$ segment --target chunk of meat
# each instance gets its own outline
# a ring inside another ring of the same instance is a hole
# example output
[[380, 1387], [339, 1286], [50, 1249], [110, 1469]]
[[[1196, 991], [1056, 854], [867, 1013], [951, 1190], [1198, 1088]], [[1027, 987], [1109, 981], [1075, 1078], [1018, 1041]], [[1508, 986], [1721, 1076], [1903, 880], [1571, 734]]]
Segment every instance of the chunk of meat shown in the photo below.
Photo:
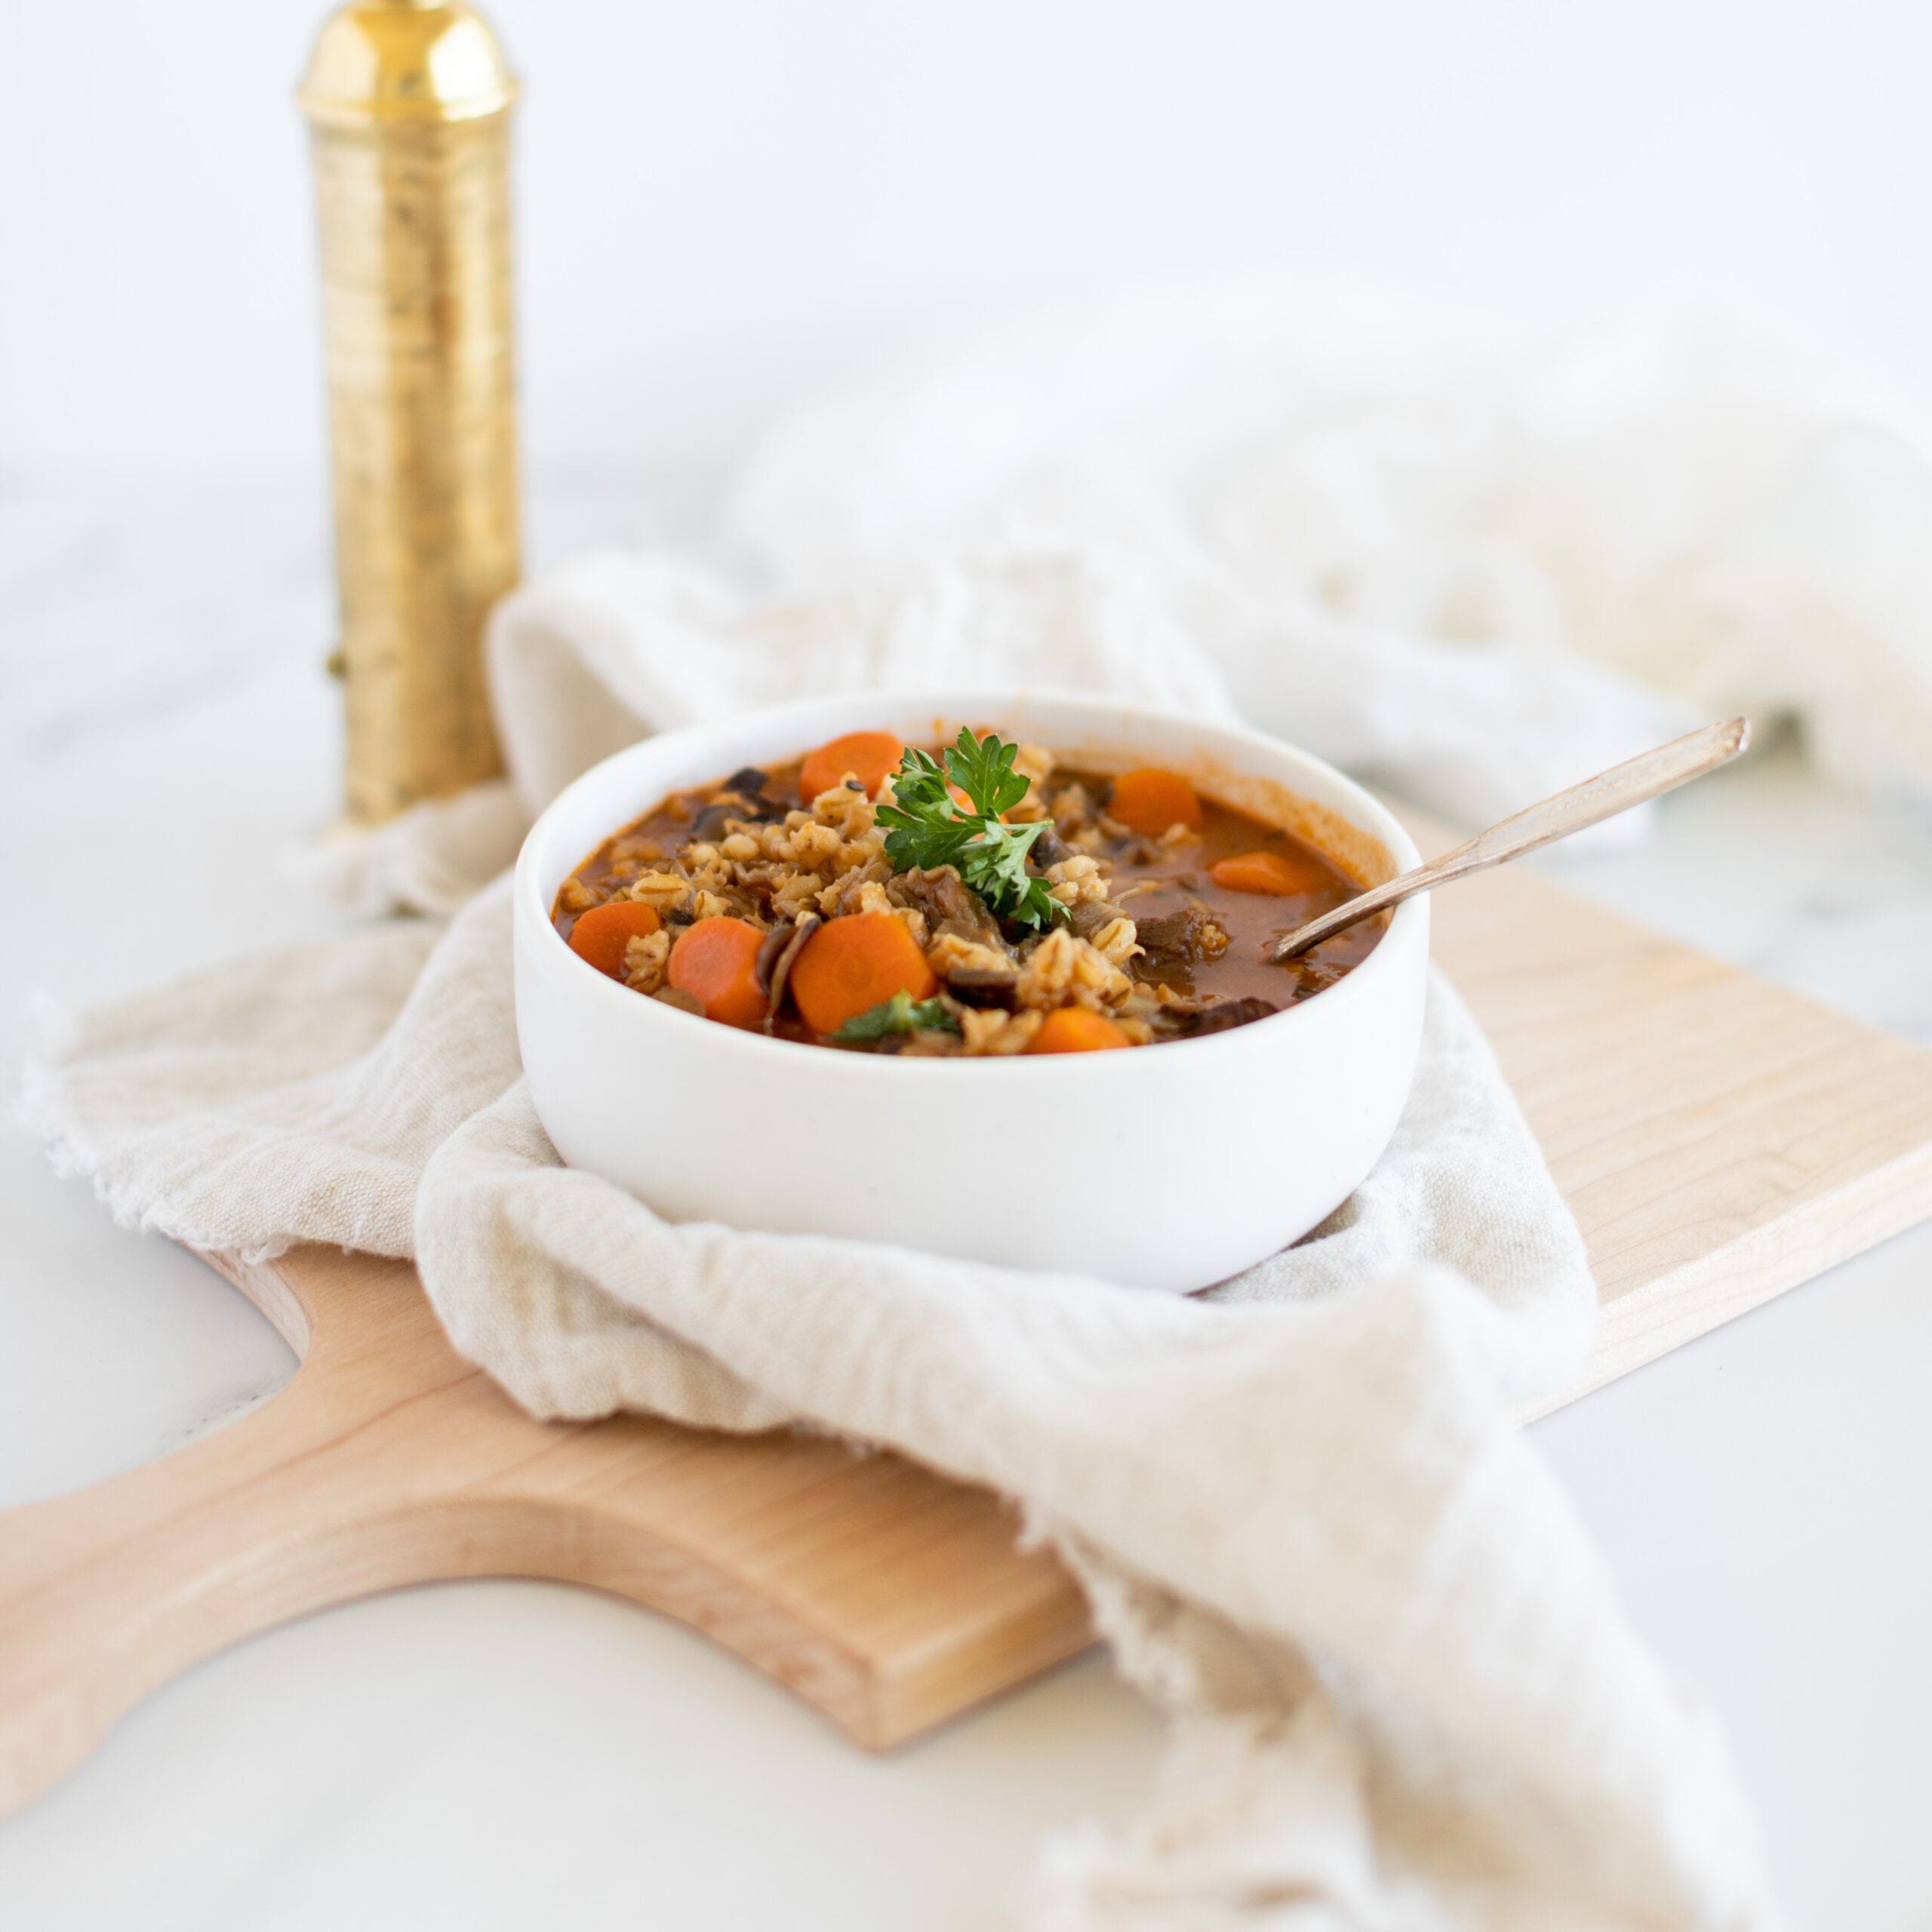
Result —
[[990, 917], [982, 901], [964, 883], [955, 868], [949, 866], [929, 869], [912, 867], [897, 875], [895, 881], [903, 896], [920, 907], [934, 922], [952, 920], [968, 925], [987, 922]]
[[1215, 957], [1226, 948], [1226, 938], [1204, 905], [1196, 900], [1183, 906], [1174, 912], [1150, 916], [1136, 909], [1136, 938], [1152, 963], [1161, 967], [1195, 964], [1204, 958]]
[[1069, 909], [1069, 915], [1072, 930], [1078, 937], [1091, 940], [1116, 919], [1125, 916], [1121, 908], [1104, 899], [1078, 900]]
[[1170, 1008], [1167, 1015], [1175, 1038], [1193, 1038], [1238, 1027], [1269, 1016], [1279, 1010], [1273, 1002], [1251, 995], [1240, 999], [1210, 1001], [1191, 1011]]
[[894, 882], [901, 896], [925, 913], [935, 937], [949, 934], [1008, 952], [997, 921], [977, 895], [964, 884], [955, 868], [949, 866], [931, 869], [910, 869], [896, 875]]

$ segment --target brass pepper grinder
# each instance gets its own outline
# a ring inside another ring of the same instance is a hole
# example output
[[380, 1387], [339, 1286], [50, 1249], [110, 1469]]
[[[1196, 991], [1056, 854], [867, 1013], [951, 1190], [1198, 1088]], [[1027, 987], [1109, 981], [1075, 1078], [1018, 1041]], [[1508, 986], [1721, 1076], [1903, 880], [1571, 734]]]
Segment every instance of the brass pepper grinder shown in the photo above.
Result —
[[514, 79], [491, 29], [471, 8], [440, 0], [351, 0], [325, 23], [297, 94], [311, 128], [318, 198], [341, 645], [337, 663], [346, 682], [347, 811], [352, 825], [377, 825], [419, 800], [454, 792], [503, 770], [481, 672], [481, 632], [488, 609], [520, 576], [508, 154]]

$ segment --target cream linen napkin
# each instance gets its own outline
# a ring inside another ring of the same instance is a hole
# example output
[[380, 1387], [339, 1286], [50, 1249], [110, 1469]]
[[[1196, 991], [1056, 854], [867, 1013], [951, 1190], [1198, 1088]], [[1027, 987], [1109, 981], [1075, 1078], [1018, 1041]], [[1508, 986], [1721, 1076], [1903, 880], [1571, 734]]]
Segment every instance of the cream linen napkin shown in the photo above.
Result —
[[[491, 627], [491, 670], [514, 785], [419, 810], [368, 846], [309, 853], [303, 862], [347, 903], [450, 909], [511, 858], [521, 826], [574, 775], [640, 733], [829, 689], [1048, 682], [1247, 722], [1278, 733], [1473, 828], [1718, 713], [1795, 719], [1814, 758], [1843, 783], [1932, 795], [1932, 477], [1923, 436], [1840, 378], [1738, 331], [1653, 321], [1552, 342], [1451, 328], [1383, 296], [1300, 280], [1126, 298], [1018, 324], [797, 410], [754, 451], [731, 491], [722, 540], [704, 557], [649, 548], [580, 558], [507, 601]], [[1585, 835], [1600, 843], [1641, 835], [1641, 813]]]

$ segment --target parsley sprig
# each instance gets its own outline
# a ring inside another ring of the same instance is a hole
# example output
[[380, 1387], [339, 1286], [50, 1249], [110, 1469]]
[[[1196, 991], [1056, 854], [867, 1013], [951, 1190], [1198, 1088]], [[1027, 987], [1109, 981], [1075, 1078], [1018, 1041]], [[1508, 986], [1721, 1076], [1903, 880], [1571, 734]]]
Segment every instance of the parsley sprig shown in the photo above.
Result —
[[[894, 803], [879, 808], [877, 820], [888, 828], [884, 852], [897, 869], [955, 866], [964, 884], [980, 896], [995, 916], [1037, 929], [1045, 929], [1063, 909], [1051, 898], [1045, 882], [1026, 872], [1026, 858], [1047, 821], [1008, 826], [999, 816], [1026, 797], [1029, 781], [1012, 769], [1017, 748], [991, 734], [982, 740], [963, 726], [954, 745], [945, 749], [943, 764], [923, 749], [909, 747], [893, 780]], [[973, 809], [963, 812], [948, 790], [949, 783], [965, 792]]]
[[920, 1030], [938, 1030], [957, 1033], [960, 1028], [942, 1001], [937, 998], [915, 1002], [904, 989], [848, 1020], [829, 1037], [842, 1044], [867, 1044]]

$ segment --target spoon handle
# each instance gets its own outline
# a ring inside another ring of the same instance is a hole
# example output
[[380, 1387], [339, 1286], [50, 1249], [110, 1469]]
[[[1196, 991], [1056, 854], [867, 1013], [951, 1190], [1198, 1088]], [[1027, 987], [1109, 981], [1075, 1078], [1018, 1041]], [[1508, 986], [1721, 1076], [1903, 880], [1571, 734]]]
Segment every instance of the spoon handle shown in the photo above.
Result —
[[1600, 822], [1715, 770], [1744, 750], [1751, 740], [1749, 719], [1739, 717], [1707, 727], [1665, 744], [1538, 802], [1479, 834], [1446, 854], [1376, 886], [1289, 934], [1275, 945], [1270, 956], [1278, 962], [1293, 958], [1342, 930], [1420, 893], [1505, 862]]

